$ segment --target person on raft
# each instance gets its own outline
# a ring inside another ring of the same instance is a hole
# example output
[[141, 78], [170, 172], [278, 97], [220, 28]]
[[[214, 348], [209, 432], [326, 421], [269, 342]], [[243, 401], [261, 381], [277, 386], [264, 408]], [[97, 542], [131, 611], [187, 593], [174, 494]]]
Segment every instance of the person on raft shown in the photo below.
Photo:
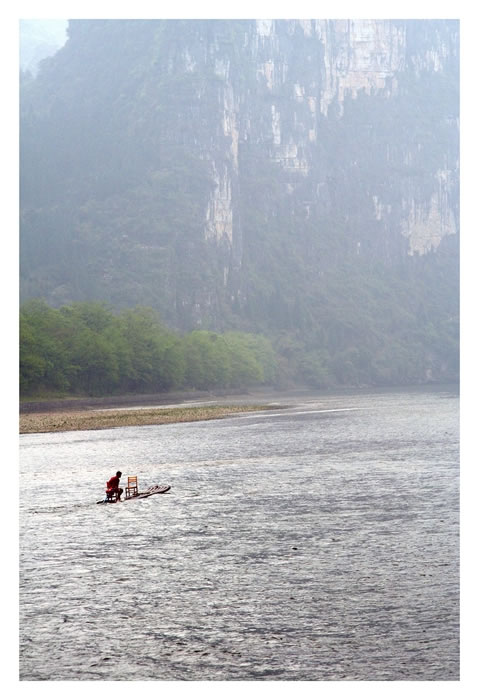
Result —
[[120, 500], [121, 494], [123, 493], [123, 489], [119, 487], [120, 477], [121, 479], [122, 473], [119, 471], [117, 471], [115, 476], [111, 477], [106, 484], [106, 494], [109, 498], [116, 494], [117, 500]]

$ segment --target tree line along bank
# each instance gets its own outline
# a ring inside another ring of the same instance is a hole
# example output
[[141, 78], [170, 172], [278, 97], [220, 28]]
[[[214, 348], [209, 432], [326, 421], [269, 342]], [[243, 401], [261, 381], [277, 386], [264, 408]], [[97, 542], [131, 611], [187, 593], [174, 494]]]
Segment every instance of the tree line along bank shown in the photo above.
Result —
[[20, 391], [22, 397], [27, 397], [52, 394], [103, 395], [134, 392], [153, 393], [179, 389], [233, 389], [245, 386], [274, 383], [277, 369], [277, 358], [270, 341], [263, 336], [237, 332], [220, 334], [198, 329], [182, 336], [166, 328], [152, 309], [143, 307], [124, 310], [116, 314], [105, 305], [97, 302], [75, 303], [56, 309], [39, 300], [31, 300], [22, 305], [20, 312]]
[[158, 393], [175, 390], [234, 390], [267, 385], [281, 389], [293, 386], [305, 386], [315, 390], [338, 386], [366, 386], [422, 384], [426, 381], [454, 381], [458, 375], [458, 343], [455, 317], [442, 323], [425, 323], [420, 327], [411, 316], [392, 333], [380, 327], [383, 320], [379, 313], [373, 320], [366, 315], [366, 306], [362, 306], [355, 325], [345, 323], [343, 314], [339, 313], [310, 338], [304, 332], [283, 329], [274, 334], [228, 331], [223, 333], [201, 330], [180, 333], [165, 327], [155, 309], [139, 306], [115, 312], [102, 302], [77, 302], [55, 309], [42, 300], [30, 300], [22, 305], [20, 311], [20, 394], [22, 399], [58, 396], [103, 396], [133, 393]]

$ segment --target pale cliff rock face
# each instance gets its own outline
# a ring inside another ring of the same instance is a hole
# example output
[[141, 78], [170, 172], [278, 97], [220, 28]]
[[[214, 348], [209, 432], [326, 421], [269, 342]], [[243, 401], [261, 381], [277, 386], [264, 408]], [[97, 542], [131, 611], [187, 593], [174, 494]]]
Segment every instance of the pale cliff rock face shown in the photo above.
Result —
[[[268, 158], [280, 167], [284, 175], [286, 195], [295, 193], [303, 182], [311, 180], [310, 190], [314, 192], [324, 188], [328, 179], [327, 164], [318, 164], [321, 142], [328, 138], [328, 126], [340, 125], [348, 105], [364, 97], [393, 98], [398, 94], [400, 81], [409, 73], [417, 78], [429, 74], [440, 74], [453, 59], [458, 37], [444, 37], [437, 27], [431, 30], [419, 48], [413, 42], [408, 23], [389, 20], [257, 20], [244, 35], [242, 50], [243, 62], [249, 62], [254, 82], [246, 89], [238, 85], [237, 75], [218, 42], [211, 50], [216, 54], [214, 71], [219, 83], [218, 96], [221, 131], [228, 143], [227, 151], [211, 161], [215, 184], [206, 209], [205, 234], [207, 238], [226, 239], [231, 243], [242, 235], [240, 224], [234, 217], [234, 199], [239, 195], [242, 176], [240, 152], [243, 143], [266, 143]], [[393, 231], [407, 239], [409, 255], [422, 254], [435, 249], [444, 237], [458, 233], [457, 195], [458, 166], [456, 161], [429, 174], [434, 182], [426, 195], [416, 188], [417, 175], [402, 176], [398, 186], [401, 190], [401, 205], [395, 207], [385, 198], [384, 183], [375, 191], [370, 191], [364, 201], [365, 210], [369, 207], [371, 220], [382, 223], [386, 237]], [[393, 170], [411, 167], [409, 150], [391, 157], [390, 145], [384, 156]], [[185, 63], [188, 70], [193, 68], [192, 56], [187, 56]], [[346, 191], [341, 207], [349, 210]], [[415, 166], [420, 167], [421, 155], [415, 154]], [[361, 163], [353, 162], [350, 167], [357, 167], [361, 178]], [[303, 203], [309, 209], [315, 195]], [[321, 208], [318, 204], [317, 215], [321, 217]], [[396, 134], [390, 133], [391, 142]]]
[[453, 184], [454, 174], [450, 171], [438, 171], [436, 175], [437, 187], [427, 202], [422, 203], [412, 198], [403, 202], [404, 217], [402, 228], [402, 233], [409, 241], [409, 254], [417, 253], [423, 254], [436, 249], [440, 244], [442, 239], [448, 235], [453, 235], [457, 233], [457, 223], [454, 216], [453, 208], [449, 201]]
[[327, 116], [329, 106], [337, 99], [342, 114], [345, 96], [349, 95], [356, 98], [360, 90], [364, 90], [367, 94], [387, 90], [393, 95], [397, 85], [393, 78], [398, 71], [405, 70], [405, 29], [397, 26], [388, 21], [366, 20], [338, 20], [319, 22], [319, 35], [324, 47], [324, 69], [323, 73], [324, 85], [321, 91], [321, 112]]
[[231, 245], [233, 233], [233, 218], [231, 184], [231, 178], [226, 167], [220, 174], [216, 169], [215, 165], [213, 164], [215, 171], [215, 188], [208, 203], [206, 218], [206, 237], [211, 238], [220, 239], [225, 237]]

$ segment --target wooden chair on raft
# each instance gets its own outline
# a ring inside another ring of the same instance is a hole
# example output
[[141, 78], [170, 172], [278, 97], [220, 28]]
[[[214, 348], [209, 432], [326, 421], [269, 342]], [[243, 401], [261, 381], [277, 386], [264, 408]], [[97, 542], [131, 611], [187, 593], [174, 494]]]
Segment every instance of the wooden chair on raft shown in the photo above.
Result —
[[125, 488], [125, 498], [130, 498], [130, 497], [138, 495], [138, 487], [137, 476], [127, 476], [127, 485]]

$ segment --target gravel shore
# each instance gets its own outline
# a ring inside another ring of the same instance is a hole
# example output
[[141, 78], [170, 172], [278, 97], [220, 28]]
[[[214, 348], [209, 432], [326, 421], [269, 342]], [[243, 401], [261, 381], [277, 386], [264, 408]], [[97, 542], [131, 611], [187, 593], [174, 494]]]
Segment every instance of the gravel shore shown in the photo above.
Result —
[[20, 413], [20, 434], [84, 430], [97, 430], [117, 427], [151, 425], [219, 419], [241, 413], [271, 409], [271, 405], [254, 405], [241, 404], [235, 405], [182, 406], [163, 408], [116, 409], [55, 411], [28, 413]]

